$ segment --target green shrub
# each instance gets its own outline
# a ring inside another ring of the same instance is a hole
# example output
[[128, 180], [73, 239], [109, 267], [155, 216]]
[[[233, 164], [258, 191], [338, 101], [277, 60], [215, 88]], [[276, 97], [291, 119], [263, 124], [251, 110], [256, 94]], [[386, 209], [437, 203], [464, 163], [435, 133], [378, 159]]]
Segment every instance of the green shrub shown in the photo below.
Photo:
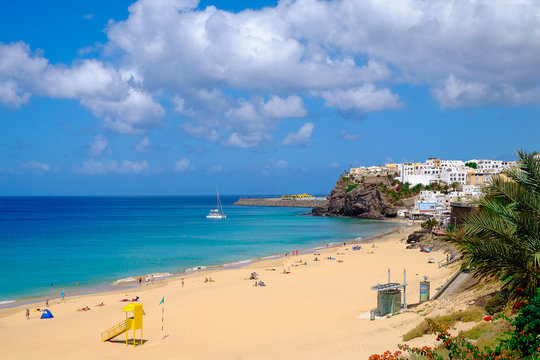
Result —
[[490, 299], [483, 308], [484, 308], [485, 311], [491, 315], [501, 312], [506, 304], [508, 300], [508, 296], [505, 294], [501, 292], [499, 292]]
[[425, 320], [415, 327], [415, 328], [403, 335], [403, 341], [407, 341], [415, 338], [423, 336], [425, 334], [429, 333], [430, 329], [430, 327], [426, 321]]
[[540, 358], [540, 294], [537, 294], [529, 300], [522, 302], [522, 306], [517, 317], [511, 322], [515, 329], [510, 338], [506, 343], [506, 348], [513, 350], [519, 350], [524, 355], [536, 359]]
[[352, 184], [354, 185], [349, 185], [346, 191], [344, 192], [347, 193], [349, 192], [358, 186], [358, 184]]
[[445, 326], [451, 327], [455, 325], [458, 321], [468, 322], [475, 321], [480, 321], [485, 316], [480, 307], [473, 307], [467, 310], [455, 312], [450, 314], [439, 316], [431, 318], [428, 318], [418, 325], [415, 328], [403, 335], [403, 341], [407, 341], [414, 338], [424, 336], [422, 335], [427, 334], [432, 330], [428, 322], [433, 322], [439, 324], [440, 326], [447, 327]]

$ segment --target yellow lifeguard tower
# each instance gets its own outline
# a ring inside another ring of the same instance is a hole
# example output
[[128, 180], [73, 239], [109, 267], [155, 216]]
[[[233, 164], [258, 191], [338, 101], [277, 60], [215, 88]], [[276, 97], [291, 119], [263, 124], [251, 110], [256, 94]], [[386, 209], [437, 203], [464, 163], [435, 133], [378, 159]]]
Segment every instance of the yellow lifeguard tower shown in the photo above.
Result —
[[[122, 308], [122, 311], [126, 312], [126, 320], [125, 320], [102, 333], [102, 342], [108, 341], [121, 334], [125, 332], [126, 334], [126, 345], [128, 345], [128, 330], [133, 330], [133, 345], [136, 346], [135, 330], [140, 329], [141, 333], [140, 345], [143, 345], [143, 329], [142, 327], [144, 311], [143, 312], [142, 304], [136, 303], [131, 303]], [[129, 316], [129, 312], [133, 312], [133, 316]]]

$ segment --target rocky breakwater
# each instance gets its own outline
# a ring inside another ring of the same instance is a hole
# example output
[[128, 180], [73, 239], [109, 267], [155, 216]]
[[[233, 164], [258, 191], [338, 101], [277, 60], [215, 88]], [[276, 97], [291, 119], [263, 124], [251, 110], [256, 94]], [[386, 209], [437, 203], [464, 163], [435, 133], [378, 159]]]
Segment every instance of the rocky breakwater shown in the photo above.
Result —
[[283, 200], [280, 198], [240, 198], [234, 205], [261, 206], [284, 207], [301, 207], [305, 208], [326, 207], [328, 200], [324, 199], [310, 200], [299, 200], [293, 199]]
[[379, 183], [388, 181], [382, 177], [367, 178], [361, 183], [353, 183], [350, 179], [342, 177], [338, 182], [328, 197], [328, 202], [327, 206], [321, 207], [317, 207], [312, 210], [312, 215], [329, 216], [346, 216], [367, 219], [382, 219], [397, 217], [397, 212], [385, 194], [379, 190]]

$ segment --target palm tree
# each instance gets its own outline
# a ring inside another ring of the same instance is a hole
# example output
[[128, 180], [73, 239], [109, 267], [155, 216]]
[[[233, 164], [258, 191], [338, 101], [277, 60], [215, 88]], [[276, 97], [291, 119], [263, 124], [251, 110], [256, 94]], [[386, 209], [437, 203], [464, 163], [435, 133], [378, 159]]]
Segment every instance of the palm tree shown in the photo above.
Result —
[[540, 161], [534, 159], [534, 153], [526, 153], [522, 151], [518, 151], [519, 160], [517, 168], [507, 171], [503, 174], [494, 178], [491, 185], [487, 186], [485, 190], [485, 196], [477, 202], [478, 211], [473, 212], [464, 217], [464, 223], [461, 229], [450, 236], [451, 241], [457, 244], [465, 259], [465, 265], [473, 268], [472, 274], [478, 277], [497, 278], [502, 281], [504, 290], [512, 290], [520, 287], [526, 289], [534, 289], [540, 287]]
[[434, 218], [430, 218], [421, 224], [421, 227], [430, 231], [432, 231], [432, 229], [438, 225], [438, 221]]

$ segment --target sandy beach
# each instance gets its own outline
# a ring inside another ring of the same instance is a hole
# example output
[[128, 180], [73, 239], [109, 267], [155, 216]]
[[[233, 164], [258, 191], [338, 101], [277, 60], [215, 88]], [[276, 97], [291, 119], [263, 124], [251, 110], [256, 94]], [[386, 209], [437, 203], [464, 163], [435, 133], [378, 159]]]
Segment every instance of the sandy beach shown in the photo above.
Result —
[[[392, 317], [370, 321], [368, 312], [376, 307], [376, 292], [369, 287], [387, 281], [387, 269], [391, 268], [393, 282], [402, 282], [404, 267], [407, 271], [407, 303], [417, 303], [419, 298], [419, 283], [425, 274], [431, 282], [431, 296], [453, 274], [452, 268], [438, 268], [436, 263], [429, 263], [427, 259], [443, 260], [446, 255], [441, 252], [422, 253], [418, 249], [407, 250], [403, 241], [413, 229], [409, 226], [361, 245], [361, 250], [353, 250], [351, 244], [298, 255], [251, 263], [244, 267], [231, 269], [213, 269], [194, 273], [184, 277], [184, 287], [177, 277], [127, 290], [50, 300], [49, 308], [54, 319], [39, 319], [41, 313], [33, 310], [44, 307], [44, 302], [30, 305], [30, 320], [25, 317], [26, 306], [0, 310], [0, 337], [2, 341], [2, 357], [13, 359], [107, 359], [124, 356], [135, 359], [366, 359], [369, 355], [387, 350], [396, 350], [403, 334], [423, 319], [414, 309]], [[126, 346], [124, 333], [110, 342], [101, 342], [101, 332], [124, 320], [126, 316], [120, 309], [127, 304], [122, 299], [131, 299], [137, 296], [144, 309], [144, 346]], [[165, 297], [164, 339], [161, 332], [162, 307], [157, 304]], [[266, 286], [254, 286], [255, 280], [247, 280], [253, 271]], [[76, 310], [89, 305], [89, 312]], [[204, 282], [210, 276], [215, 282]], [[102, 301], [106, 306], [97, 307]]]

